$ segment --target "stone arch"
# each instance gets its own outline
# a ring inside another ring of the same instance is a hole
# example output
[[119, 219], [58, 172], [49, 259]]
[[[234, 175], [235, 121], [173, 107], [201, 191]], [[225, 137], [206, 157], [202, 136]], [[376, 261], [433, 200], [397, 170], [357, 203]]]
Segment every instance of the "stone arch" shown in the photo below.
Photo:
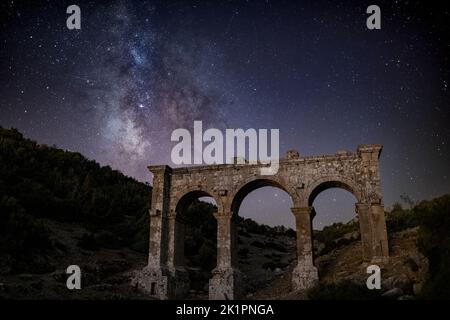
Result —
[[168, 218], [169, 230], [169, 235], [168, 244], [169, 242], [168, 266], [172, 274], [176, 275], [176, 280], [172, 282], [173, 286], [172, 291], [177, 292], [177, 295], [184, 296], [188, 293], [190, 286], [189, 275], [186, 269], [184, 248], [185, 244], [185, 225], [186, 223], [184, 214], [190, 204], [195, 200], [202, 197], [209, 197], [215, 200], [217, 208], [221, 207], [217, 197], [214, 194], [203, 189], [195, 188], [189, 188], [182, 191], [178, 192], [171, 202], [171, 208]]
[[[299, 203], [299, 198], [294, 188], [283, 180], [273, 176], [267, 177], [255, 176], [240, 183], [233, 191], [234, 191], [228, 198], [227, 208], [229, 208], [230, 215], [232, 219], [231, 220], [237, 221], [240, 207], [244, 199], [252, 192], [258, 189], [266, 187], [273, 187], [281, 190], [288, 194], [294, 207]], [[235, 240], [230, 242], [231, 246], [231, 264], [234, 268], [238, 268], [237, 259], [238, 246], [237, 235], [237, 228], [236, 224], [233, 224], [233, 228], [232, 239]], [[242, 296], [243, 292], [236, 291], [238, 296]], [[239, 288], [239, 290], [244, 290], [243, 288]], [[237, 280], [242, 282], [242, 279]], [[243, 271], [239, 269], [241, 273]]]
[[333, 188], [340, 188], [345, 190], [349, 192], [354, 195], [357, 200], [357, 202], [361, 202], [362, 198], [362, 194], [357, 186], [357, 183], [349, 179], [342, 177], [330, 176], [332, 177], [323, 177], [314, 181], [314, 182], [310, 184], [306, 191], [305, 206], [312, 206], [315, 199], [320, 193], [328, 189]]
[[[356, 198], [355, 208], [355, 212], [358, 218], [360, 232], [362, 245], [362, 256], [363, 260], [369, 260], [374, 257], [373, 250], [373, 242], [371, 208], [370, 204], [365, 204], [364, 192], [364, 188], [358, 186], [358, 183], [350, 179], [344, 177], [334, 176], [326, 176], [314, 181], [307, 189], [306, 194], [305, 205], [313, 210], [313, 202], [320, 193], [331, 188], [338, 188], [343, 189], [351, 193]], [[312, 217], [314, 217], [315, 211]]]
[[237, 215], [242, 202], [248, 194], [260, 188], [267, 187], [275, 187], [280, 189], [286, 192], [291, 198], [294, 205], [298, 202], [298, 197], [296, 192], [292, 187], [273, 177], [258, 177], [256, 178], [249, 179], [242, 183], [236, 188], [234, 192], [229, 198], [229, 207], [231, 215]]
[[196, 188], [192, 188], [187, 190], [186, 190], [178, 197], [174, 200], [173, 205], [171, 210], [171, 214], [177, 215], [183, 212], [190, 203], [196, 199], [203, 197], [210, 197], [215, 201], [218, 208], [221, 207], [220, 198], [216, 196], [213, 192], [210, 192]]

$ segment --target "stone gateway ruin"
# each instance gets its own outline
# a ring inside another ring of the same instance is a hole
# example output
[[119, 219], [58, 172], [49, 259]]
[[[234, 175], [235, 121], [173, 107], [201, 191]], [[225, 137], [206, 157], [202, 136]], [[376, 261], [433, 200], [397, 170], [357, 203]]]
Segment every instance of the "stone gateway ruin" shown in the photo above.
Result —
[[312, 220], [315, 213], [312, 203], [319, 193], [329, 188], [342, 188], [352, 193], [357, 200], [356, 211], [359, 220], [364, 261], [378, 263], [388, 259], [388, 244], [379, 171], [379, 157], [382, 149], [382, 145], [359, 145], [356, 153], [344, 151], [331, 155], [300, 157], [298, 152], [290, 150], [284, 159], [280, 159], [280, 166], [277, 174], [270, 176], [260, 174], [260, 168], [266, 164], [228, 164], [172, 168], [166, 165], [148, 167], [154, 176], [150, 214], [150, 235], [148, 264], [135, 278], [135, 284], [147, 291], [151, 296], [161, 299], [181, 298], [186, 296], [189, 286], [188, 275], [184, 267], [184, 234], [183, 213], [193, 200], [205, 196], [213, 197], [218, 207], [214, 215], [217, 220], [217, 264], [209, 283], [209, 299], [238, 299], [242, 297], [239, 282], [241, 278], [237, 265], [237, 234], [235, 221], [241, 203], [247, 194], [258, 188], [266, 186], [278, 187], [289, 194], [294, 205], [291, 210], [296, 220], [297, 248], [297, 263], [292, 275], [292, 290], [308, 289], [318, 282], [318, 272], [314, 264], [312, 243]]

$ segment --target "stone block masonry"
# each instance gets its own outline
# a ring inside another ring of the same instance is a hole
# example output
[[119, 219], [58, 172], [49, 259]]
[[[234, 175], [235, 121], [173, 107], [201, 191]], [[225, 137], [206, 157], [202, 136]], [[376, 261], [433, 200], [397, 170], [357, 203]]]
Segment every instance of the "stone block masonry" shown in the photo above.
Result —
[[379, 159], [382, 148], [381, 144], [358, 145], [357, 152], [339, 152], [333, 155], [302, 157], [294, 150], [288, 151], [286, 158], [280, 160], [279, 170], [274, 176], [260, 175], [263, 164], [246, 163], [172, 168], [165, 165], [148, 167], [154, 176], [150, 217], [150, 237], [148, 266], [135, 277], [135, 284], [147, 291], [152, 296], [162, 299], [184, 298], [189, 289], [188, 277], [184, 265], [184, 229], [183, 214], [192, 200], [205, 196], [214, 198], [217, 205], [217, 264], [209, 284], [209, 299], [238, 299], [242, 297], [239, 282], [241, 278], [237, 265], [237, 236], [235, 220], [240, 206], [247, 194], [260, 187], [271, 186], [280, 188], [290, 195], [294, 206], [292, 210], [296, 220], [297, 244], [297, 265], [292, 274], [292, 290], [303, 290], [314, 286], [318, 280], [318, 273], [314, 263], [312, 245], [312, 220], [314, 216], [313, 202], [319, 193], [330, 188], [342, 188], [352, 193], [357, 200], [355, 208], [359, 218], [364, 261], [379, 263], [388, 259], [388, 243], [379, 170]]

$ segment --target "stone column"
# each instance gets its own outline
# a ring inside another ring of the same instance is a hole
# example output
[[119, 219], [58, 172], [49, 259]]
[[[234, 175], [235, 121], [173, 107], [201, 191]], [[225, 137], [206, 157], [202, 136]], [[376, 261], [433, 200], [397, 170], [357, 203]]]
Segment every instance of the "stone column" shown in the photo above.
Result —
[[372, 252], [372, 225], [370, 217], [370, 206], [366, 204], [360, 203], [356, 203], [355, 205], [360, 227], [361, 240], [362, 244], [362, 249], [363, 261], [368, 262], [372, 260], [373, 253]]
[[189, 277], [185, 266], [184, 243], [185, 237], [185, 221], [181, 216], [182, 212], [175, 215], [172, 211], [168, 218], [168, 248], [167, 267], [170, 274], [170, 279], [169, 283], [170, 287], [170, 296], [174, 298], [185, 298], [189, 290]]
[[388, 244], [387, 231], [385, 219], [384, 206], [380, 204], [372, 203], [370, 206], [370, 214], [372, 222], [372, 239], [373, 243], [372, 256], [372, 263], [383, 263], [387, 261], [389, 257], [389, 251]]
[[386, 262], [389, 257], [388, 243], [386, 225], [383, 205], [377, 203], [372, 204], [356, 203], [356, 209], [358, 214], [360, 226], [363, 251], [363, 260], [367, 262], [378, 263]]
[[154, 166], [148, 168], [154, 174], [153, 182], [152, 195], [150, 213], [150, 228], [149, 251], [148, 267], [155, 268], [166, 265], [167, 255], [168, 220], [167, 222], [170, 191], [171, 169], [169, 166]]
[[170, 279], [170, 273], [167, 267], [167, 257], [169, 232], [168, 211], [169, 199], [170, 195], [171, 169], [169, 166], [152, 166], [148, 169], [154, 174], [152, 195], [151, 204], [151, 208], [149, 212], [150, 218], [149, 258], [148, 259], [148, 264], [142, 271], [138, 272], [132, 282], [136, 286], [141, 288], [150, 294], [148, 295], [161, 299], [168, 299], [171, 295], [169, 283]]
[[379, 168], [379, 159], [382, 149], [382, 145], [359, 145], [357, 151], [360, 161], [360, 177], [366, 196], [359, 200], [363, 203], [357, 203], [357, 210], [360, 218], [361, 230], [361, 235], [363, 242], [364, 260], [378, 263], [386, 261], [389, 255], [387, 235], [384, 211]]
[[148, 268], [158, 268], [166, 266], [166, 262], [167, 254], [164, 247], [168, 225], [167, 218], [162, 216], [161, 210], [155, 208], [151, 208], [149, 212], [149, 221], [150, 225], [149, 229], [150, 233], [149, 243], [149, 247]]
[[291, 208], [296, 220], [297, 242], [297, 258], [298, 262], [296, 267], [293, 271], [292, 278], [293, 291], [308, 289], [317, 284], [318, 280], [318, 272], [316, 267], [314, 266], [313, 257], [312, 228], [312, 217], [313, 207], [297, 207], [295, 208]]
[[236, 231], [235, 220], [231, 214], [216, 213], [215, 216], [217, 220], [217, 267], [212, 271], [213, 275], [209, 283], [209, 300], [230, 300], [239, 298], [240, 294], [239, 281], [240, 275], [237, 269], [236, 253], [237, 235]]

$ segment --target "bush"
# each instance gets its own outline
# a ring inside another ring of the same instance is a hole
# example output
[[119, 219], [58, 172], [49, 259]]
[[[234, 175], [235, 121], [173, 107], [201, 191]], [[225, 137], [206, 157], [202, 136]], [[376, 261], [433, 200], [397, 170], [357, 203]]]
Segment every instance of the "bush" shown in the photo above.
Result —
[[354, 222], [349, 223], [335, 223], [329, 226], [324, 227], [322, 231], [314, 230], [314, 239], [326, 244], [334, 241], [344, 236], [345, 234], [357, 231], [359, 230], [359, 224]]
[[49, 234], [44, 222], [28, 215], [16, 199], [12, 197], [2, 196], [0, 200], [0, 272], [5, 273], [12, 273], [31, 272], [36, 273], [45, 272], [53, 269], [48, 263], [46, 259], [40, 256], [45, 254], [49, 250], [53, 248], [53, 245], [49, 238]]
[[216, 266], [217, 238], [217, 223], [213, 214], [216, 208], [212, 204], [196, 200], [189, 205], [183, 215], [184, 220], [186, 221], [185, 228], [185, 253], [187, 265], [193, 267], [198, 267], [205, 271], [210, 271]]
[[296, 238], [296, 231], [292, 229], [287, 229], [285, 235], [288, 237], [292, 238]]
[[238, 217], [238, 222], [237, 220], [240, 235], [249, 236], [249, 234], [258, 234], [262, 235], [262, 234], [270, 236], [278, 236], [282, 235], [290, 237], [296, 237], [296, 232], [292, 229], [288, 229], [283, 226], [279, 226], [271, 227], [263, 224], [259, 224], [250, 218], [246, 218]]
[[349, 223], [335, 223], [329, 226], [324, 227], [322, 231], [314, 230], [314, 239], [320, 242], [325, 246], [321, 249], [320, 254], [323, 255], [343, 246], [347, 245], [356, 240], [356, 238], [347, 239], [342, 237], [349, 233], [355, 232], [359, 230], [359, 224], [355, 222]]
[[95, 236], [91, 233], [84, 233], [79, 241], [77, 245], [81, 248], [85, 249], [86, 250], [95, 251], [99, 249]]
[[251, 241], [251, 245], [258, 248], [264, 248], [265, 245], [263, 245], [265, 244], [257, 240], [256, 240], [252, 242]]
[[216, 265], [217, 256], [216, 255], [216, 249], [212, 244], [211, 242], [204, 242], [200, 248], [198, 258], [199, 266], [201, 266], [203, 270], [212, 270]]
[[450, 195], [446, 195], [429, 201], [424, 201], [414, 208], [413, 210], [417, 217], [419, 224], [419, 237], [418, 242], [419, 248], [429, 260], [429, 277], [422, 291], [422, 297], [426, 299], [450, 299], [450, 202]]
[[239, 236], [250, 237], [252, 236], [246, 231], [244, 230], [246, 229], [239, 228], [238, 231]]
[[79, 241], [78, 246], [84, 249], [94, 251], [98, 250], [102, 248], [112, 249], [116, 249], [121, 247], [121, 241], [112, 233], [108, 231], [101, 231], [96, 234], [92, 233], [85, 233]]
[[286, 253], [287, 251], [287, 249], [282, 245], [272, 241], [268, 241], [266, 242], [265, 242], [264, 246], [267, 248], [273, 249], [280, 252]]
[[394, 204], [393, 209], [387, 214], [386, 221], [387, 228], [388, 234], [392, 234], [394, 232], [398, 232], [409, 228], [416, 227], [418, 224], [417, 217], [416, 213], [412, 210], [403, 209], [401, 205], [397, 203], [398, 204]]
[[239, 249], [238, 253], [239, 257], [243, 258], [247, 258], [248, 256], [249, 250], [246, 248], [241, 248], [243, 249]]

